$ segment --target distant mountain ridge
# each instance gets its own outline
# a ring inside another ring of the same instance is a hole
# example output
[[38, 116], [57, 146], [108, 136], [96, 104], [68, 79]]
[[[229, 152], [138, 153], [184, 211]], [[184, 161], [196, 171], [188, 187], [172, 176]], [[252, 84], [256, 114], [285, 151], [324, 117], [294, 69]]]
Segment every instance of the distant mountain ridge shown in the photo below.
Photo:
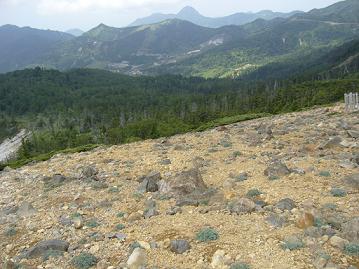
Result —
[[185, 20], [204, 27], [215, 28], [222, 27], [228, 25], [241, 25], [252, 22], [258, 19], [270, 20], [278, 17], [282, 18], [286, 18], [298, 13], [301, 13], [301, 11], [295, 11], [287, 13], [275, 12], [269, 10], [265, 10], [255, 13], [243, 13], [237, 13], [227, 16], [214, 18], [210, 17], [206, 17], [202, 15], [195, 9], [189, 6], [182, 9], [179, 13], [175, 14], [168, 14], [156, 13], [144, 18], [137, 19], [137, 20], [128, 26], [136, 26], [159, 23], [160, 22], [171, 19], [176, 19]]
[[[278, 76], [291, 70], [296, 71], [305, 69], [307, 63], [315, 66], [323, 60], [320, 56], [334, 48], [359, 37], [359, 13], [353, 12], [359, 9], [359, 0], [347, 0], [322, 9], [313, 10], [307, 13], [299, 13], [287, 18], [276, 18], [271, 20], [259, 19], [247, 24], [238, 26], [232, 25], [216, 28], [204, 27], [185, 20], [172, 19], [153, 24], [120, 28], [112, 27], [101, 24], [78, 37], [59, 32], [25, 29], [13, 27], [14, 34], [1, 35], [5, 28], [0, 26], [0, 49], [6, 47], [0, 53], [0, 68], [0, 72], [4, 72], [39, 65], [44, 67], [65, 70], [75, 68], [97, 68], [132, 75], [180, 74], [186, 76], [219, 77], [238, 77], [247, 76], [252, 73], [256, 76]], [[56, 37], [47, 41], [43, 34]], [[40, 42], [39, 46], [31, 45], [35, 42]], [[188, 9], [183, 13], [195, 12]]]
[[63, 32], [48, 30], [41, 30], [28, 27], [20, 27], [12, 25], [0, 26], [0, 72], [5, 72], [18, 69], [33, 64], [41, 64], [39, 61], [41, 57], [44, 53], [48, 53], [53, 49], [56, 44], [72, 39], [74, 36]]

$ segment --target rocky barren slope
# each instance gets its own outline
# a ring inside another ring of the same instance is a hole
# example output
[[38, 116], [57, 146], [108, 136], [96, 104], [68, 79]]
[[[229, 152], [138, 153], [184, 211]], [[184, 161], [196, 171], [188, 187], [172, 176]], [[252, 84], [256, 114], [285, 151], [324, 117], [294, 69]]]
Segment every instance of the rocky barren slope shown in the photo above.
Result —
[[291, 269], [322, 268], [359, 268], [359, 120], [358, 113], [346, 114], [340, 104], [333, 107], [277, 116], [230, 125], [205, 132], [180, 135], [166, 139], [154, 140], [125, 145], [99, 148], [89, 152], [70, 155], [57, 155], [48, 161], [13, 170], [8, 169], [0, 174], [0, 255], [4, 268], [117, 268], [258, 268]]

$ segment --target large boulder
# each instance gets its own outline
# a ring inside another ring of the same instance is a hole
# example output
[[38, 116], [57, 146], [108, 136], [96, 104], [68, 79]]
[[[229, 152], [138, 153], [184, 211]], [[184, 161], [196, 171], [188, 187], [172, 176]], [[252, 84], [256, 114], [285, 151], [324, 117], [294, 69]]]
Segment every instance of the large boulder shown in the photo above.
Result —
[[229, 203], [228, 208], [231, 213], [240, 214], [250, 213], [256, 210], [256, 204], [252, 200], [245, 198], [241, 198], [239, 199], [238, 199]]
[[187, 240], [179, 239], [177, 240], [172, 240], [170, 243], [170, 250], [175, 253], [178, 254], [182, 254], [184, 253], [191, 248], [189, 242]]
[[153, 200], [148, 200], [145, 206], [146, 208], [143, 215], [145, 219], [147, 219], [157, 215], [159, 215], [159, 211], [158, 213], [156, 202]]
[[337, 147], [341, 147], [341, 142], [342, 144], [343, 140], [341, 137], [337, 136], [336, 136], [332, 138], [331, 138], [327, 141], [326, 141], [320, 145], [319, 146], [318, 148], [323, 150], [326, 149], [331, 149]]
[[285, 211], [285, 210], [289, 211], [295, 208], [296, 207], [296, 203], [291, 199], [289, 198], [285, 198], [281, 200], [274, 206], [280, 210]]
[[139, 193], [152, 192], [157, 192], [159, 189], [158, 183], [161, 179], [161, 176], [159, 172], [153, 171], [147, 175], [139, 178], [140, 183], [141, 181], [139, 188], [138, 186], [138, 191]]
[[349, 221], [342, 225], [342, 234], [344, 238], [350, 241], [357, 242], [359, 243], [359, 217], [356, 217], [349, 220]]
[[140, 248], [135, 248], [129, 257], [127, 261], [127, 265], [129, 269], [137, 269], [144, 268], [146, 265], [147, 261], [146, 252], [144, 249]]
[[93, 180], [98, 181], [98, 173], [99, 173], [95, 166], [84, 166], [81, 171], [80, 175], [80, 179], [87, 180]]
[[68, 178], [60, 174], [56, 174], [51, 177], [47, 177], [43, 178], [44, 186], [46, 190], [50, 190], [61, 186], [67, 181], [69, 180]]
[[344, 183], [356, 189], [359, 189], [359, 173], [354, 173], [356, 174], [347, 175], [349, 176], [344, 177]]
[[347, 131], [350, 137], [355, 138], [353, 139], [358, 139], [359, 137], [359, 131], [357, 130], [352, 129], [354, 130], [349, 130]]
[[291, 172], [285, 164], [278, 160], [274, 160], [276, 161], [272, 161], [266, 170], [264, 171], [264, 175], [270, 177], [280, 177], [285, 176], [290, 174]]
[[204, 192], [208, 189], [198, 169], [192, 169], [187, 171], [181, 172], [179, 173], [162, 184], [160, 191], [166, 194], [173, 195], [171, 196], [178, 197], [183, 196], [191, 194], [195, 192]]
[[198, 169], [192, 169], [187, 171], [181, 172], [177, 174], [173, 177], [165, 181], [161, 181], [160, 192], [170, 197], [175, 198], [178, 206], [192, 205], [197, 206], [201, 203], [207, 201], [214, 193], [214, 191], [208, 188], [203, 180], [201, 175]]
[[39, 257], [44, 255], [45, 253], [49, 251], [58, 251], [67, 252], [70, 244], [68, 242], [61, 240], [45, 240], [47, 241], [42, 241], [38, 243], [27, 251], [23, 256], [25, 257], [23, 258], [30, 258], [30, 259]]
[[25, 201], [25, 202], [22, 203], [16, 212], [16, 214], [20, 217], [24, 217], [24, 218], [33, 216], [34, 215], [37, 213], [37, 210], [33, 207], [31, 203]]

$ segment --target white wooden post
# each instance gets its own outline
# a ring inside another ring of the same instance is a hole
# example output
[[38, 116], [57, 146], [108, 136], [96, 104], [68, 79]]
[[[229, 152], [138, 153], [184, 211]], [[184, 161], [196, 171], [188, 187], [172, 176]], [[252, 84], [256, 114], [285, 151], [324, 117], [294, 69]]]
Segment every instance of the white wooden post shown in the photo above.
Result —
[[354, 93], [350, 92], [350, 93], [344, 95], [345, 103], [345, 108], [347, 112], [350, 112], [359, 110], [359, 93]]

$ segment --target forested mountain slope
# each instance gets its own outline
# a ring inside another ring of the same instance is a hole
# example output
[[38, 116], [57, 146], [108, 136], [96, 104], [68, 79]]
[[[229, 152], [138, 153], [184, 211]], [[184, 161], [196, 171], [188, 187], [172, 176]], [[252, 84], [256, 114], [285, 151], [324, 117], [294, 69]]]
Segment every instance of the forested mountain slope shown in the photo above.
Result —
[[[48, 49], [31, 51], [31, 45], [26, 51], [26, 58], [20, 60], [16, 66], [4, 65], [3, 71], [36, 65], [63, 70], [74, 68], [99, 68], [131, 75], [154, 75], [170, 73], [189, 76], [218, 77], [240, 77], [269, 64], [281, 63], [287, 59], [299, 59], [308, 55], [313, 55], [318, 59], [322, 52], [328, 51], [358, 37], [359, 33], [358, 15], [356, 11], [359, 5], [358, 1], [347, 0], [323, 9], [314, 10], [307, 13], [301, 13], [285, 18], [278, 18], [271, 20], [259, 19], [251, 23], [239, 26], [226, 26], [214, 29], [204, 27], [182, 20], [174, 19], [148, 25], [120, 28], [110, 27], [102, 24], [77, 38], [66, 36], [65, 40], [57, 40], [55, 45]], [[7, 58], [19, 52], [15, 49], [7, 51]]]
[[55, 31], [34, 29], [35, 28], [25, 27], [21, 28], [13, 25], [5, 25], [0, 27], [0, 73], [23, 68], [26, 66], [34, 64], [41, 64], [41, 56], [55, 48], [54, 45], [71, 39], [74, 37], [69, 34]]

